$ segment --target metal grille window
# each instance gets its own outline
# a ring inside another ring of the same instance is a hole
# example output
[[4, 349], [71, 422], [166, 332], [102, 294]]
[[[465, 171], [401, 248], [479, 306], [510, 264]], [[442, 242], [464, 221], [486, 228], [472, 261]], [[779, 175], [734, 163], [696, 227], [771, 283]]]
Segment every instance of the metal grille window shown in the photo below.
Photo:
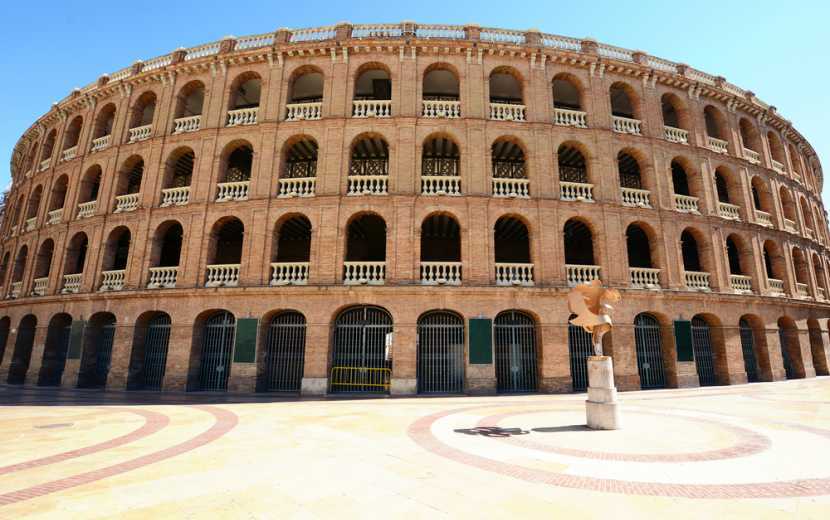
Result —
[[707, 322], [701, 317], [694, 317], [691, 322], [692, 338], [695, 362], [700, 384], [702, 386], [711, 386], [716, 384], [714, 365], [714, 358], [711, 340], [710, 328]]
[[306, 321], [304, 316], [297, 312], [286, 312], [274, 316], [270, 323], [267, 342], [265, 363], [266, 377], [266, 387], [268, 391], [287, 392], [299, 392], [303, 375], [306, 334]]
[[641, 387], [642, 389], [663, 388], [665, 384], [665, 378], [663, 366], [662, 355], [660, 325], [656, 318], [647, 314], [640, 314], [635, 319], [634, 325], [636, 354]]
[[423, 147], [422, 160], [422, 176], [459, 176], [459, 153], [458, 146], [451, 140], [446, 138], [438, 137], [426, 142]]
[[742, 350], [746, 374], [749, 382], [758, 382], [758, 369], [757, 360], [755, 356], [754, 343], [754, 334], [752, 329], [746, 320], [742, 319], [739, 322], [739, 326]]
[[363, 306], [346, 310], [338, 316], [335, 324], [332, 363], [331, 392], [388, 392], [392, 364], [386, 351], [385, 340], [387, 334], [392, 332], [393, 328], [392, 318], [386, 310], [376, 307]]
[[537, 360], [535, 326], [531, 317], [517, 311], [506, 311], [497, 316], [494, 323], [496, 366], [497, 390], [502, 393], [521, 392], [535, 392], [537, 388]]
[[464, 366], [464, 324], [462, 319], [453, 313], [441, 311], [429, 312], [418, 320], [417, 351], [418, 355], [417, 368], [418, 393], [459, 393], [463, 392]]
[[171, 319], [169, 315], [165, 314], [160, 314], [150, 320], [146, 333], [144, 349], [144, 361], [143, 370], [144, 374], [143, 388], [150, 390], [161, 390], [165, 371], [168, 348], [171, 330]]
[[388, 175], [388, 159], [384, 158], [385, 159], [351, 159], [349, 175], [367, 176], [374, 175]]
[[206, 391], [226, 391], [229, 376], [235, 329], [235, 318], [230, 312], [222, 311], [210, 317], [204, 325], [199, 384], [200, 389]]
[[[588, 385], [587, 358], [593, 355], [592, 336], [581, 327], [569, 323], [568, 328], [568, 343], [570, 359], [570, 364], [573, 388], [574, 392], [581, 392], [586, 390]], [[572, 315], [570, 319], [576, 316]]]

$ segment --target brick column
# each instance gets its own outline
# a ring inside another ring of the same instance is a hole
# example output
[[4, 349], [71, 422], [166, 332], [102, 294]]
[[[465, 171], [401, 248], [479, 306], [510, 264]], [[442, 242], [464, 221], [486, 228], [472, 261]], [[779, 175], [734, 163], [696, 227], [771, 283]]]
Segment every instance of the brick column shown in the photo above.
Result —
[[134, 323], [130, 324], [126, 323], [117, 325], [113, 341], [111, 362], [106, 384], [106, 388], [112, 390], [125, 390], [127, 386], [130, 361], [133, 343], [134, 327]]
[[723, 341], [724, 351], [726, 358], [722, 366], [726, 371], [717, 383], [730, 385], [735, 384], [743, 384], [748, 382], [743, 356], [742, 344], [740, 334], [740, 329], [736, 327], [723, 327], [719, 327], [722, 338], [716, 338], [719, 331], [715, 330], [715, 344], [720, 339]]
[[182, 320], [181, 324], [177, 324], [177, 320], [174, 317], [170, 332], [164, 378], [162, 384], [163, 391], [185, 391], [187, 388], [187, 380], [189, 372], [190, 357], [193, 340], [193, 324], [192, 320]]
[[413, 395], [417, 393], [417, 326], [414, 320], [406, 319], [407, 322], [412, 321], [412, 323], [396, 323], [394, 327], [394, 337], [392, 349], [392, 373], [390, 393], [394, 395]]
[[315, 324], [315, 321], [322, 320], [322, 316], [312, 320], [311, 318], [306, 328], [306, 341], [304, 361], [304, 370], [301, 385], [301, 395], [325, 395], [328, 390], [328, 366], [329, 336], [329, 324], [321, 322]]
[[611, 356], [613, 361], [615, 383], [619, 391], [640, 390], [641, 384], [637, 362], [635, 334], [633, 325], [626, 323], [624, 324], [615, 324], [611, 334], [604, 337], [604, 346], [605, 354]]
[[36, 386], [39, 378], [40, 371], [42, 366], [45, 347], [46, 338], [48, 330], [48, 324], [38, 325], [36, 329], [31, 352], [30, 361], [25, 381], [25, 386]]
[[771, 327], [764, 330], [765, 339], [770, 365], [770, 373], [772, 381], [786, 380], [786, 373], [784, 367], [779, 335], [777, 327]]
[[540, 345], [539, 366], [540, 379], [539, 384], [539, 391], [546, 393], [565, 393], [573, 391], [572, 377], [570, 371], [570, 357], [568, 343], [568, 324], [541, 324], [539, 332]]

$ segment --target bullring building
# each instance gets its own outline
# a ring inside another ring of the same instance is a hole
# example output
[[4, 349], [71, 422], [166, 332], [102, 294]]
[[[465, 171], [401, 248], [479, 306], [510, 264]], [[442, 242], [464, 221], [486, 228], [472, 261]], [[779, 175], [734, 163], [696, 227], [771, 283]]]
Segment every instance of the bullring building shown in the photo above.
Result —
[[828, 226], [820, 194], [824, 178], [816, 153], [791, 123], [749, 91], [684, 64], [597, 42], [529, 31], [408, 23], [333, 26], [223, 39], [130, 65], [73, 91], [32, 124], [15, 146], [11, 167], [13, 181], [0, 231], [0, 380], [3, 384], [139, 390], [378, 394], [564, 392], [584, 390], [590, 342], [585, 333], [568, 325], [567, 291], [577, 284], [597, 279], [623, 293], [604, 347], [614, 360], [616, 383], [623, 390], [771, 381], [828, 374]]

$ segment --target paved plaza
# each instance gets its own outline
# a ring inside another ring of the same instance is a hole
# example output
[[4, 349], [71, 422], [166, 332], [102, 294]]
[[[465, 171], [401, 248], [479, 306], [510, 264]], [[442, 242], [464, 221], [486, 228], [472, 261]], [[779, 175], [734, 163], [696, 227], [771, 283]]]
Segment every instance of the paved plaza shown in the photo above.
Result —
[[530, 517], [605, 518], [770, 517], [828, 518], [830, 514], [830, 377], [815, 379], [696, 389], [621, 393], [624, 429], [617, 431], [587, 431], [584, 426], [584, 395], [532, 395], [512, 396], [295, 400], [272, 396], [240, 397], [226, 395], [93, 392], [0, 387], [0, 518], [343, 518]]

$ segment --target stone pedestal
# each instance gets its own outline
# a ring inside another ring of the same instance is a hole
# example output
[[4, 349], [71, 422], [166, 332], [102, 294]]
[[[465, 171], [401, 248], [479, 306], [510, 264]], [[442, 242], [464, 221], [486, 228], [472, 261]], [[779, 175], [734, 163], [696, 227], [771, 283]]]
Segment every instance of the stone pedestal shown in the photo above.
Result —
[[590, 429], [611, 430], [619, 429], [621, 424], [616, 396], [617, 392], [614, 386], [612, 359], [608, 356], [590, 356], [587, 361], [589, 386], [586, 407], [587, 424]]

